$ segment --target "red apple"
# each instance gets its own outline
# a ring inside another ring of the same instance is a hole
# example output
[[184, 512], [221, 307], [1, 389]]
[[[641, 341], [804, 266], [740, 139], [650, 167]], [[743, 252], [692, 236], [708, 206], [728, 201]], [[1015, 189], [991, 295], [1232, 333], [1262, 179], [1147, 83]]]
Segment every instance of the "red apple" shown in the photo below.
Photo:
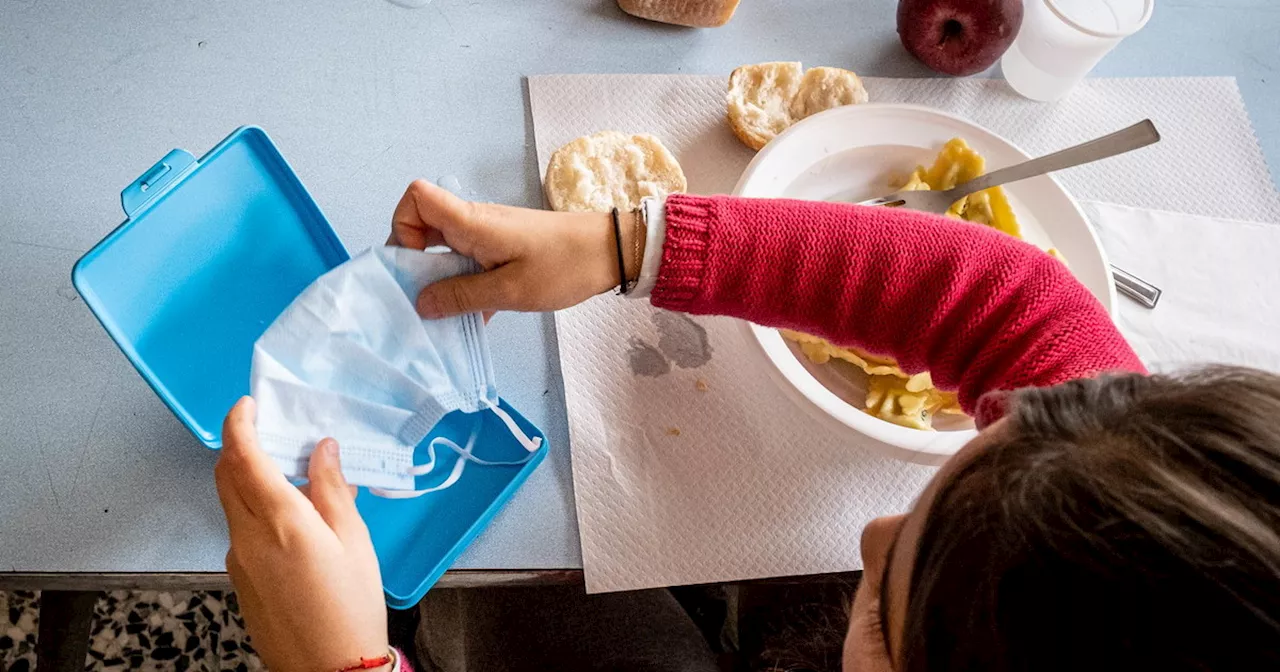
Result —
[[1002, 56], [1015, 38], [1023, 17], [1023, 0], [900, 0], [897, 15], [898, 30], [902, 43], [911, 54], [935, 71], [954, 76], [966, 76], [978, 73], [990, 67]]

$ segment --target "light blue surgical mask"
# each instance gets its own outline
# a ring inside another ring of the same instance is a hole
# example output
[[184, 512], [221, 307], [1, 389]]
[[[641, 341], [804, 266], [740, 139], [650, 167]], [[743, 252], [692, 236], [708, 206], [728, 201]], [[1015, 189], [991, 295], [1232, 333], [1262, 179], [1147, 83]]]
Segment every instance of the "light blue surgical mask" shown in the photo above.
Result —
[[[458, 481], [467, 462], [482, 465], [524, 463], [541, 447], [541, 439], [530, 439], [499, 405], [482, 316], [474, 314], [428, 321], [418, 317], [413, 303], [423, 287], [442, 279], [480, 270], [474, 261], [453, 253], [425, 252], [393, 247], [377, 247], [357, 256], [319, 278], [291, 303], [255, 344], [251, 372], [251, 393], [258, 406], [257, 427], [261, 446], [290, 478], [305, 478], [311, 452], [320, 438], [333, 437], [339, 442], [343, 472], [350, 483], [370, 487], [377, 494], [389, 497], [412, 497], [449, 487]], [[436, 437], [426, 445], [427, 462], [414, 465], [414, 452], [443, 416], [457, 409], [469, 413], [492, 412], [498, 416], [528, 454], [515, 461], [488, 461], [474, 455], [480, 419], [464, 447], [445, 437]], [[435, 469], [437, 449], [443, 447], [459, 454], [447, 479], [432, 488], [415, 490], [415, 479]]]

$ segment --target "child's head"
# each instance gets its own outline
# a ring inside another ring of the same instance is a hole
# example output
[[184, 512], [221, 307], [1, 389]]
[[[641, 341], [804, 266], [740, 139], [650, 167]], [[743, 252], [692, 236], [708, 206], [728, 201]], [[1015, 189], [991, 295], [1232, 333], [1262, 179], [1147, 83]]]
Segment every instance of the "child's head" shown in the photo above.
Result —
[[[1216, 368], [1181, 376], [1115, 376], [1014, 393], [1007, 417], [979, 436], [940, 471], [910, 515], [873, 522], [864, 534], [865, 588], [879, 595], [860, 595], [854, 609], [875, 609], [899, 670], [1134, 670], [1280, 669], [1280, 377], [1248, 369]], [[851, 631], [846, 663], [858, 661], [868, 632]]]

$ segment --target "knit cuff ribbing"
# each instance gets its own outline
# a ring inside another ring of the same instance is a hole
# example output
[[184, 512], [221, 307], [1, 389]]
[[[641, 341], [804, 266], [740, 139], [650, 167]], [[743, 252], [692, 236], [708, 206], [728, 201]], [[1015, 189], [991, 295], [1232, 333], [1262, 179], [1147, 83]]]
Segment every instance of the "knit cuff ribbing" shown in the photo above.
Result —
[[1009, 402], [1012, 396], [1012, 392], [1008, 390], [991, 390], [979, 397], [975, 409], [964, 409], [973, 413], [976, 425], [979, 430], [985, 429], [1001, 419], [1007, 414]]
[[684, 310], [698, 297], [705, 279], [710, 249], [711, 228], [715, 217], [715, 198], [677, 194], [669, 197], [666, 202], [666, 237], [657, 283], [652, 292], [651, 302], [656, 306], [676, 310]]

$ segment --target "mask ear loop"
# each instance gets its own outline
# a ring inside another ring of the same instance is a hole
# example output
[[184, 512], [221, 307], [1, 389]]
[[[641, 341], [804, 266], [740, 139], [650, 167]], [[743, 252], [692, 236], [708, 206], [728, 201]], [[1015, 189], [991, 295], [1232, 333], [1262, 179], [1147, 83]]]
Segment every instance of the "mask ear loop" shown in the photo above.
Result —
[[516, 440], [530, 453], [536, 452], [542, 446], [542, 439], [539, 437], [530, 438], [507, 412], [500, 408], [501, 407], [497, 404], [484, 399], [484, 404], [503, 422]]
[[539, 437], [530, 438], [521, 429], [511, 416], [495, 404], [487, 401], [486, 405], [502, 420], [514, 437], [530, 454], [521, 459], [510, 461], [492, 461], [477, 457], [473, 452], [475, 444], [483, 425], [483, 418], [478, 418], [469, 436], [465, 448], [447, 437], [435, 437], [427, 445], [428, 461], [420, 465], [415, 465], [408, 470], [409, 474], [415, 476], [425, 475], [433, 471], [437, 460], [436, 446], [441, 445], [452, 450], [460, 456], [447, 479], [439, 485], [420, 490], [389, 490], [370, 488], [371, 494], [388, 499], [407, 499], [446, 489], [452, 486], [459, 480], [467, 462], [472, 462], [485, 466], [516, 466], [524, 464], [533, 458], [535, 452], [541, 447], [542, 441]]
[[455, 463], [449, 476], [439, 485], [419, 490], [401, 490], [369, 489], [374, 495], [389, 499], [404, 499], [415, 498], [433, 492], [444, 490], [455, 484], [460, 478], [468, 457], [470, 457], [474, 444], [479, 433], [480, 426], [478, 422], [470, 434], [465, 448], [461, 447], [454, 441], [445, 437], [436, 437], [429, 442], [427, 447], [428, 459], [426, 463], [412, 466], [408, 471], [408, 475], [417, 476], [428, 474], [434, 469], [437, 460], [436, 447], [438, 443], [456, 452], [460, 457]]
[[[466, 460], [461, 458], [456, 461], [448, 478], [439, 485], [419, 490], [385, 490], [371, 487], [370, 492], [377, 496], [389, 499], [406, 499], [415, 498], [430, 493], [446, 489], [453, 486], [460, 478], [466, 464]], [[435, 461], [434, 446], [437, 441], [444, 443], [461, 454], [462, 450], [457, 444], [448, 439], [440, 437], [431, 441], [428, 447], [432, 457], [426, 465], [417, 465], [410, 470], [410, 474], [419, 475], [427, 473], [430, 469], [419, 472], [417, 471], [425, 467], [433, 466]]]

